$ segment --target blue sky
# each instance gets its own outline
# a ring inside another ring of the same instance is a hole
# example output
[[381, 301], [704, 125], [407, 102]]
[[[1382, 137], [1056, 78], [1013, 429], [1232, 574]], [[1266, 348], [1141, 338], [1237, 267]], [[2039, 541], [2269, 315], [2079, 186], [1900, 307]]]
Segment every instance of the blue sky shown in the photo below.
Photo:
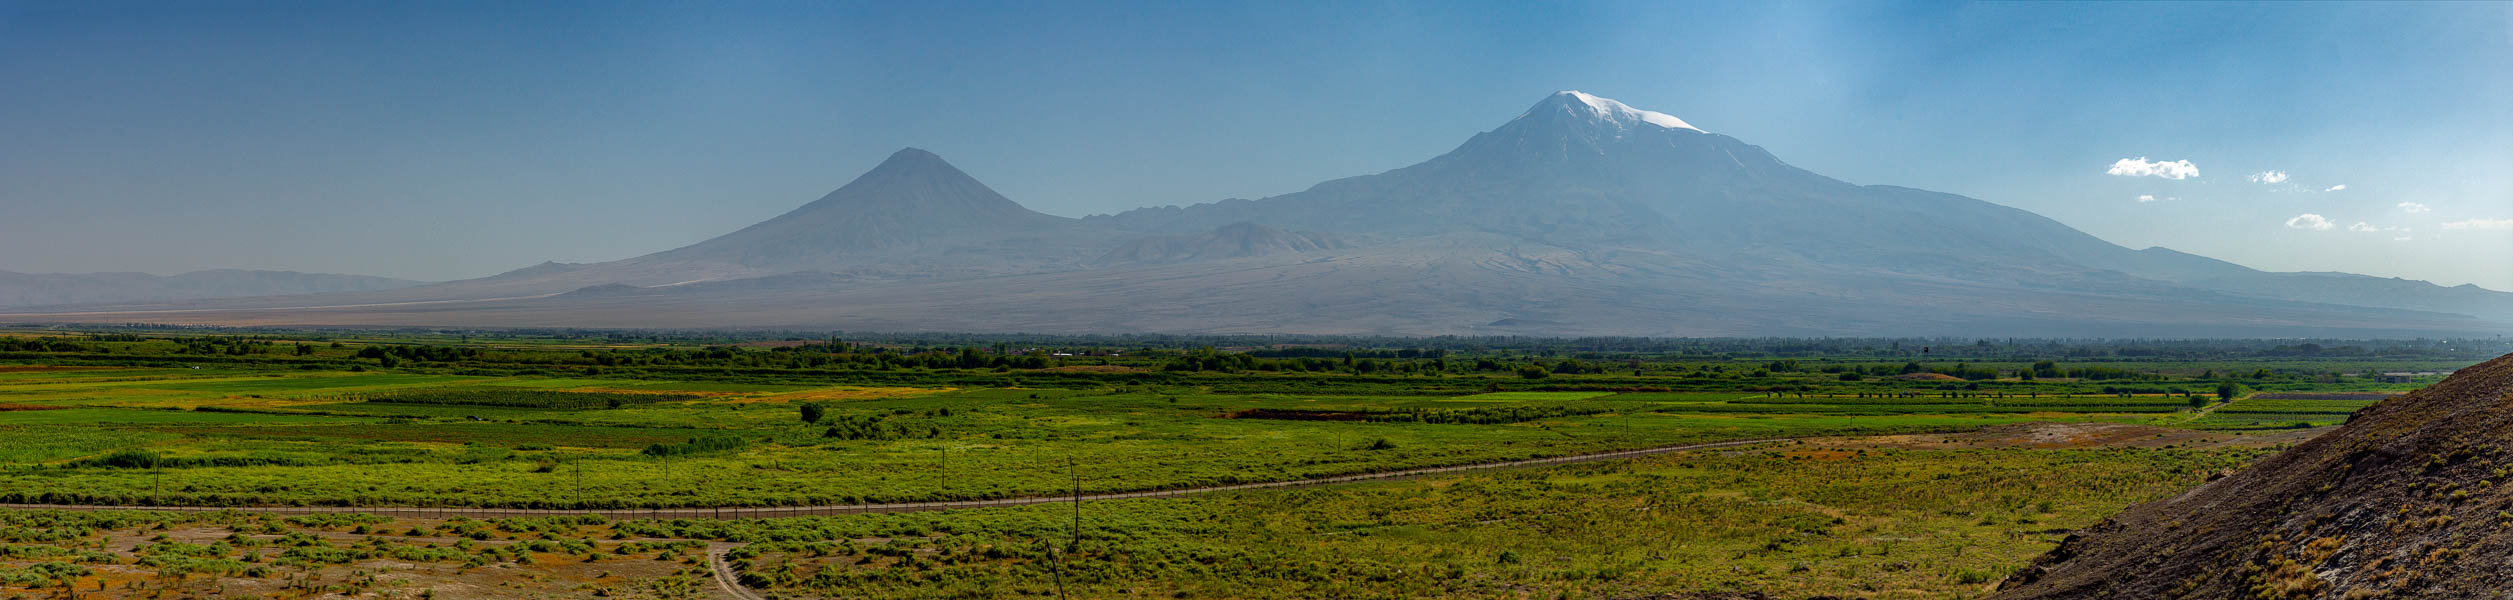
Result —
[[[1192, 3], [113, 3], [0, 1], [0, 207], [0, 269], [34, 272], [271, 268], [445, 279], [486, 275], [542, 261], [603, 261], [676, 247], [774, 216], [838, 187], [901, 146], [929, 148], [1032, 209], [1070, 216], [1293, 192], [1323, 180], [1396, 168], [1442, 153], [1559, 89], [1583, 89], [1761, 145], [1796, 165], [1849, 181], [1950, 191], [2036, 211], [2129, 247], [2162, 245], [2272, 270], [2339, 270], [2513, 289], [2513, 4], [1417, 3], [1322, 2]], [[2119, 161], [2191, 165], [2144, 176]]]

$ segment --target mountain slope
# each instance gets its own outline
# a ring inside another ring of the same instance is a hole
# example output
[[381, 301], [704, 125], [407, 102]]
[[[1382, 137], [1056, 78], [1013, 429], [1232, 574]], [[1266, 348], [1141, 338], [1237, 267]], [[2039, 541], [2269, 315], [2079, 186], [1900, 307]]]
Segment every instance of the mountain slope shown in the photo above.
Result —
[[780, 281], [781, 276], [651, 287], [603, 286], [549, 296], [466, 302], [313, 308], [113, 314], [119, 320], [270, 325], [573, 327], [600, 328], [831, 328], [879, 331], [1294, 333], [1401, 335], [1644, 335], [1648, 336], [2025, 334], [2062, 336], [2247, 337], [2290, 335], [2345, 337], [2457, 332], [2465, 321], [2441, 316], [2302, 304], [2231, 301], [2185, 290], [2174, 295], [2026, 290], [1890, 275], [1752, 281], [1727, 268], [1662, 252], [1622, 250], [1595, 254], [1491, 233], [1461, 233], [1413, 238], [1357, 248], [1169, 264], [953, 280], [897, 282]]
[[1133, 239], [1093, 261], [1094, 265], [1136, 265], [1231, 259], [1345, 248], [1351, 245], [1338, 236], [1308, 232], [1292, 232], [1254, 223], [1241, 222], [1223, 226], [1212, 231], [1192, 236], [1146, 236]]
[[318, 274], [287, 271], [216, 269], [161, 276], [138, 273], [32, 274], [0, 271], [0, 307], [16, 307], [103, 303], [154, 302], [202, 299], [398, 289], [419, 285], [423, 282], [360, 275]]
[[1122, 331], [1582, 335], [2431, 335], [2513, 330], [2513, 294], [2370, 278], [2273, 274], [2159, 248], [2133, 252], [2033, 213], [1953, 194], [1842, 182], [1789, 165], [1763, 149], [1659, 113], [1578, 92], [1561, 92], [1436, 158], [1384, 173], [1339, 179], [1281, 196], [1072, 219], [1031, 212], [927, 151], [904, 149], [846, 185], [785, 215], [687, 247], [605, 263], [536, 266], [492, 277], [382, 292], [191, 302], [87, 311], [93, 319], [515, 326], [896, 328], [975, 331]]
[[1178, 232], [1242, 221], [1342, 233], [1398, 236], [1457, 231], [1490, 231], [1574, 247], [1638, 246], [1678, 251], [1707, 259], [1792, 262], [1805, 261], [2015, 280], [2014, 269], [2088, 271], [2067, 256], [2126, 250], [2032, 213], [1964, 197], [1898, 187], [1853, 185], [1790, 166], [1762, 149], [1724, 135], [1618, 116], [1629, 108], [1579, 92], [1561, 92], [1534, 106], [1519, 118], [1422, 164], [1378, 174], [1331, 181], [1297, 193], [1260, 200], [1201, 205], [1173, 211], [1131, 211], [1102, 220], [1133, 230]]
[[714, 261], [764, 268], [819, 264], [865, 252], [878, 252], [922, 245], [959, 236], [988, 237], [1057, 230], [1073, 226], [1072, 220], [1034, 212], [1004, 197], [932, 153], [910, 147], [897, 152], [870, 171], [825, 196], [785, 214], [726, 235], [640, 259], [644, 261]]
[[2507, 561], [2513, 561], [2513, 531], [2504, 527], [2513, 499], [2513, 486], [2497, 485], [2513, 461], [2513, 367], [2513, 355], [2461, 370], [2440, 383], [2361, 410], [2341, 427], [2234, 474], [2175, 497], [2140, 505], [2072, 536], [2031, 567], [2009, 578], [1994, 597], [2007, 600], [2082, 598], [2472, 598], [2502, 596]]
[[2513, 323], [2513, 294], [2371, 278], [2352, 279], [2274, 274], [2164, 249], [2129, 250], [2031, 212], [1957, 195], [1891, 186], [1858, 186], [1799, 169], [1751, 144], [1691, 127], [1650, 123], [1619, 103], [1568, 90], [1551, 96], [1511, 122], [1423, 163], [1378, 174], [1335, 180], [1284, 196], [1173, 208], [1144, 209], [1089, 219], [1129, 230], [1178, 233], [1239, 221], [1357, 235], [1402, 236], [1454, 231], [1490, 231], [1577, 248], [1641, 247], [1666, 250], [1785, 278], [1801, 278], [1819, 270], [1878, 271], [1996, 285], [2065, 289], [2203, 290], [2232, 296], [2453, 313]]

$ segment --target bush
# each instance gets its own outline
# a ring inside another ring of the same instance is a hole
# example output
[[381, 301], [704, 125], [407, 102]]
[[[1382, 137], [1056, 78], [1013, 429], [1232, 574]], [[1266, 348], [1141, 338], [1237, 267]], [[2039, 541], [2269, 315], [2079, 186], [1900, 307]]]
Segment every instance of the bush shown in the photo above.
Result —
[[942, 432], [938, 427], [930, 426], [920, 428], [896, 421], [888, 420], [885, 415], [847, 417], [838, 419], [824, 432], [824, 437], [845, 440], [884, 440], [934, 438], [941, 437]]
[[137, 450], [120, 450], [101, 457], [80, 461], [78, 466], [89, 467], [132, 469], [156, 468], [163, 464], [163, 457], [153, 452]]
[[730, 436], [707, 436], [693, 439], [683, 444], [665, 444], [659, 443], [648, 446], [642, 453], [649, 456], [676, 456], [737, 450], [747, 446], [748, 442], [741, 438]]

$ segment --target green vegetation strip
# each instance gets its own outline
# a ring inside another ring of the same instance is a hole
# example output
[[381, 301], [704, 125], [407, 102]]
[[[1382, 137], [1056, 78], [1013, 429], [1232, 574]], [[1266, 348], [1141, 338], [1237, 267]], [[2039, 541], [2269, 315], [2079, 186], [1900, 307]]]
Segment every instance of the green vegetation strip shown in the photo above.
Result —
[[[1306, 479], [1152, 491], [991, 499], [986, 500], [778, 507], [742, 506], [632, 510], [578, 509], [503, 509], [456, 507], [395, 507], [391, 506], [331, 507], [124, 506], [102, 505], [0, 503], [0, 509], [95, 511], [128, 510], [136, 509], [203, 512], [225, 511], [266, 512], [277, 514], [366, 514], [430, 518], [459, 517], [485, 518], [575, 515], [599, 515], [609, 518], [724, 518], [741, 519], [850, 514], [942, 511], [1066, 502], [1088, 502], [1165, 497], [1235, 491], [1315, 486], [1362, 481], [1407, 478], [1433, 474], [1624, 459], [1674, 452], [1735, 447], [1784, 441], [1780, 438], [1721, 442], [1557, 457], [1356, 474]], [[117, 454], [100, 459], [97, 466], [138, 468], [148, 466], [153, 456]]]

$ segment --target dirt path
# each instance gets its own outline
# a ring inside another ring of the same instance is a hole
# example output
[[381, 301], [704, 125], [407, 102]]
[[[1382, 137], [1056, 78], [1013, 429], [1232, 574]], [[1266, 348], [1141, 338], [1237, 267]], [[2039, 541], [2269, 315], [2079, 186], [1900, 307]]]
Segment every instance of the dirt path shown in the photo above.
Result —
[[713, 542], [708, 545], [707, 554], [709, 567], [714, 579], [725, 592], [740, 600], [765, 600], [741, 584], [738, 577], [732, 570], [725, 556], [729, 551], [743, 544]]
[[719, 507], [656, 509], [597, 509], [593, 510], [408, 507], [248, 507], [22, 504], [0, 504], [0, 509], [97, 511], [116, 510], [188, 511], [209, 512], [228, 510], [276, 514], [361, 513], [404, 518], [439, 518], [460, 517], [483, 518], [528, 517], [597, 514], [612, 519], [667, 519], [686, 518], [737, 519], [875, 513], [919, 512], [1041, 504], [1169, 497], [1244, 490], [1303, 487], [1372, 480], [1401, 479], [1441, 473], [1613, 460], [1676, 452], [1735, 447], [1790, 440], [1797, 438], [1773, 438], [1682, 445], [1545, 458], [1413, 469], [1283, 481], [1149, 491], [1066, 496], [1024, 497], [986, 500], [781, 507]]

